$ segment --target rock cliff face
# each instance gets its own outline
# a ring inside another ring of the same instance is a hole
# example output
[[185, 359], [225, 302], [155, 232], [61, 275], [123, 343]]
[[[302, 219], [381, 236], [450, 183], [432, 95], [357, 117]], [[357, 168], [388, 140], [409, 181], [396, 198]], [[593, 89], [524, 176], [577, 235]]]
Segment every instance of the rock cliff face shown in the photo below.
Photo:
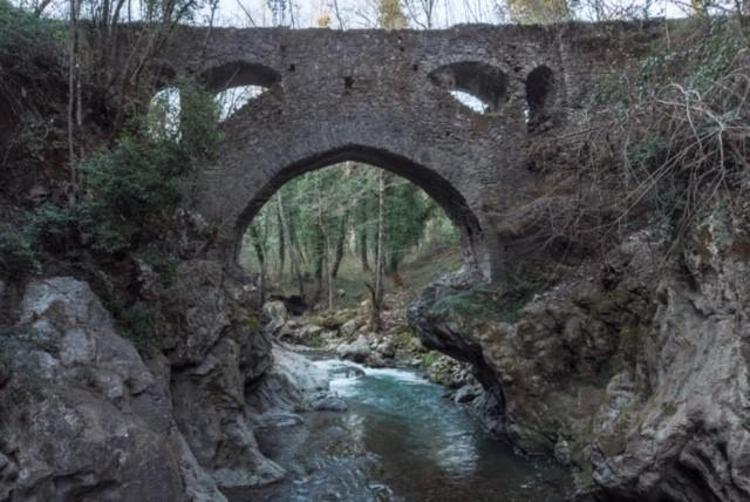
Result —
[[176, 421], [200, 464], [211, 471], [215, 480], [222, 486], [255, 486], [280, 479], [284, 473], [281, 468], [263, 457], [258, 450], [246, 409], [245, 388], [259, 380], [271, 365], [270, 343], [260, 329], [247, 292], [224, 275], [218, 263], [206, 260], [193, 260], [182, 263], [178, 269], [175, 284], [167, 294], [171, 301], [165, 309], [164, 333], [161, 339], [171, 373], [170, 385]]
[[144, 363], [133, 346], [115, 334], [110, 317], [86, 284], [70, 278], [53, 278], [30, 283], [23, 294], [20, 319], [14, 330], [3, 337], [3, 377], [0, 386], [0, 458], [0, 499], [41, 501], [56, 500], [184, 500], [189, 492], [197, 499], [209, 500], [219, 495], [212, 481], [206, 479], [187, 448], [173, 419], [169, 396]]
[[[409, 318], [425, 344], [471, 364], [486, 393], [474, 408], [485, 411], [491, 429], [503, 433], [527, 453], [552, 453], [576, 473], [580, 491], [605, 500], [741, 501], [750, 499], [750, 417], [748, 368], [750, 325], [750, 218], [717, 209], [688, 235], [679, 255], [663, 260], [662, 239], [646, 230], [633, 235], [604, 257], [572, 269], [555, 284], [509, 309], [507, 299], [469, 311], [440, 307], [476, 288], [478, 278], [460, 273], [436, 282], [410, 307]], [[34, 280], [20, 290], [0, 284], [4, 316], [9, 320], [0, 340], [0, 501], [190, 501], [222, 501], [221, 487], [256, 486], [279, 480], [286, 473], [259, 451], [253, 430], [280, 420], [298, 420], [294, 412], [305, 407], [339, 408], [340, 402], [305, 402], [305, 395], [325, 395], [325, 383], [287, 352], [271, 346], [269, 333], [283, 324], [283, 312], [267, 311], [269, 330], [261, 329], [252, 291], [229, 278], [216, 261], [196, 259], [181, 262], [172, 287], [153, 296], [160, 302], [157, 345], [140, 351], [117, 334], [110, 315], [86, 283], [65, 276]]]
[[111, 318], [87, 284], [66, 276], [30, 282], [21, 296], [16, 325], [3, 335], [0, 370], [0, 500], [47, 501], [65, 500], [222, 501], [219, 486], [253, 486], [280, 479], [284, 471], [259, 453], [245, 405], [245, 383], [258, 381], [271, 364], [270, 346], [251, 318], [237, 319], [242, 292], [225, 281], [219, 266], [206, 262], [184, 263], [171, 293], [174, 304], [166, 310], [162, 326], [175, 330], [170, 337], [165, 333], [163, 353], [154, 349], [146, 362], [131, 343], [116, 334]]
[[526, 452], [551, 452], [574, 469], [582, 492], [590, 492], [604, 500], [740, 501], [750, 499], [750, 420], [748, 370], [750, 275], [747, 218], [731, 218], [718, 210], [694, 230], [680, 255], [664, 262], [656, 238], [645, 232], [634, 235], [598, 263], [584, 264], [550, 289], [533, 296], [510, 320], [491, 315], [463, 315], [434, 308], [438, 302], [466, 291], [470, 283], [457, 276], [437, 282], [410, 308], [410, 319], [425, 344], [473, 364], [478, 380], [498, 399], [504, 411], [504, 428], [511, 440]]

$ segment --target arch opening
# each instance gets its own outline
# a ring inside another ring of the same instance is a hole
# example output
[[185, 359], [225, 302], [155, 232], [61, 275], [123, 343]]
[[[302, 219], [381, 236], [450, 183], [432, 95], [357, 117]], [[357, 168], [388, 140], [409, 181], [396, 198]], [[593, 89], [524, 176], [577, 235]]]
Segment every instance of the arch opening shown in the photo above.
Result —
[[221, 65], [208, 70], [201, 75], [201, 80], [209, 91], [215, 93], [220, 112], [219, 121], [226, 120], [259, 96], [281, 81], [281, 75], [271, 68], [261, 64], [244, 62], [240, 61]]
[[[308, 192], [305, 199], [308, 207], [318, 210], [317, 203], [325, 205], [338, 199], [339, 212], [350, 210], [344, 221], [341, 214], [331, 216], [323, 211], [313, 216], [338, 223], [327, 225], [337, 237], [335, 246], [327, 249], [342, 253], [340, 225], [348, 229], [345, 241], [351, 258], [361, 244], [357, 244], [355, 220], [363, 217], [359, 212], [368, 212], [370, 222], [382, 217], [377, 208], [363, 209], [360, 203], [368, 189], [372, 204], [374, 173], [382, 173], [386, 180], [387, 190], [393, 192], [390, 206], [384, 209], [391, 222], [385, 226], [400, 234], [404, 244], [397, 252], [393, 246], [381, 256], [389, 255], [390, 262], [386, 264], [398, 283], [398, 264], [410, 258], [418, 250], [424, 250], [425, 241], [421, 237], [438, 235], [455, 237], [455, 256], [457, 260], [451, 272], [461, 265], [477, 269], [482, 241], [482, 233], [478, 220], [459, 191], [447, 180], [435, 172], [398, 155], [370, 148], [353, 146], [327, 153], [295, 163], [283, 169], [258, 191], [239, 218], [234, 234], [233, 263], [245, 269], [248, 248], [255, 257], [255, 264], [259, 267], [262, 253], [252, 247], [267, 234], [253, 222], [259, 217], [268, 225], [268, 218], [275, 218], [275, 243], [280, 246], [279, 227], [285, 236], [287, 248], [285, 262], [290, 273], [291, 261], [290, 211], [298, 211], [301, 207], [283, 187], [302, 184]], [[320, 281], [323, 268], [319, 267], [314, 272], [308, 271], [314, 281]], [[374, 267], [374, 249], [369, 249], [369, 266]], [[368, 241], [376, 239], [370, 226]], [[276, 216], [269, 216], [269, 208], [276, 208]], [[394, 236], [385, 238], [392, 244], [398, 240]], [[434, 279], [442, 271], [437, 271], [428, 279]], [[339, 174], [335, 176], [326, 174], [337, 170]], [[319, 201], [312, 200], [317, 195], [323, 198]], [[425, 212], [427, 206], [433, 208]], [[334, 264], [332, 257], [328, 262]], [[366, 188], [368, 178], [370, 185]]]
[[554, 102], [555, 86], [555, 80], [553, 71], [545, 65], [540, 65], [529, 73], [525, 82], [526, 100], [527, 108], [525, 112], [527, 124], [529, 131], [533, 131], [539, 128], [549, 117], [550, 110]]
[[219, 106], [219, 121], [224, 122], [245, 106], [265, 92], [269, 90], [267, 87], [252, 85], [232, 87], [219, 92], [216, 96], [216, 99]]
[[481, 113], [499, 113], [507, 99], [508, 80], [506, 74], [498, 68], [488, 64], [479, 62], [457, 62], [440, 67], [429, 74], [429, 78], [434, 85], [446, 90], [458, 101], [474, 111]]
[[275, 70], [262, 64], [239, 61], [238, 62], [228, 63], [211, 68], [201, 75], [201, 80], [210, 92], [218, 93], [234, 87], [255, 86], [270, 88], [281, 81], [281, 75]]
[[369, 296], [365, 283], [372, 285], [380, 280], [389, 294], [396, 290], [405, 290], [415, 294], [438, 274], [458, 269], [461, 261], [460, 233], [436, 201], [415, 184], [390, 171], [360, 162], [344, 161], [300, 174], [282, 185], [253, 218], [242, 238], [239, 260], [244, 269], [261, 274], [268, 292], [287, 296], [298, 295], [309, 303], [319, 303], [329, 308], [358, 305]]

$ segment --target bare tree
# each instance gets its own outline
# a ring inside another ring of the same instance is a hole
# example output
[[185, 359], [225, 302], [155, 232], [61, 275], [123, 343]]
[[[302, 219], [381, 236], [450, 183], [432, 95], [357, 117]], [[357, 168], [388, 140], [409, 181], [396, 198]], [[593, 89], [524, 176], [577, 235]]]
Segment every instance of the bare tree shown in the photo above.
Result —
[[410, 20], [412, 25], [425, 29], [432, 29], [434, 26], [434, 15], [437, 4], [437, 0], [403, 0], [407, 15]]

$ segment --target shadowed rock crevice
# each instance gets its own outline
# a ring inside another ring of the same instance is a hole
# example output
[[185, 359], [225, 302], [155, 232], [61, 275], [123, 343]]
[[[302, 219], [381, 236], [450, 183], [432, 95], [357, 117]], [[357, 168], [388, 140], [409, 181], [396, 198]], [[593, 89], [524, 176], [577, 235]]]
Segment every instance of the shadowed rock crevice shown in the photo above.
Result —
[[534, 131], [547, 119], [554, 104], [555, 96], [555, 76], [553, 71], [545, 65], [541, 65], [530, 72], [525, 82], [525, 86], [527, 107], [527, 123], [529, 131]]

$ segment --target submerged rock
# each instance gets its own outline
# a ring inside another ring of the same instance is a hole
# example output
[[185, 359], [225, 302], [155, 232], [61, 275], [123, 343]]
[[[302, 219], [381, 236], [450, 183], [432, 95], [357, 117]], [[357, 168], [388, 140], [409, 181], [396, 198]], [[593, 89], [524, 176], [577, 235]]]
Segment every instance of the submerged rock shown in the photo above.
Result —
[[312, 409], [318, 411], [329, 411], [342, 412], [347, 410], [348, 406], [345, 400], [333, 395], [326, 394], [319, 396], [312, 399], [311, 404]]

